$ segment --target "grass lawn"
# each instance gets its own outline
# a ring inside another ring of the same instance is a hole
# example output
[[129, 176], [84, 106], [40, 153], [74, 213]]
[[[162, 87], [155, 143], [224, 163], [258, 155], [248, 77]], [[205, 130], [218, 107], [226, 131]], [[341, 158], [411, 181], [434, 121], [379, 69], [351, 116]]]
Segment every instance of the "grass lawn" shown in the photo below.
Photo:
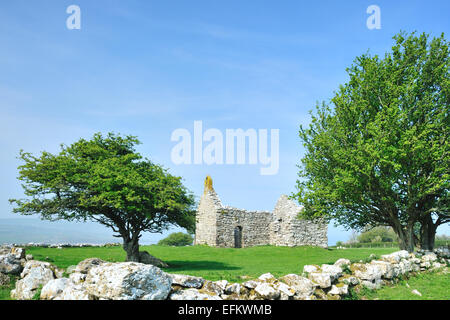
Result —
[[[244, 276], [255, 278], [268, 271], [277, 277], [292, 273], [300, 274], [305, 264], [321, 264], [326, 263], [331, 264], [340, 258], [345, 258], [355, 261], [367, 259], [371, 254], [380, 255], [390, 253], [398, 250], [398, 248], [355, 248], [342, 250], [332, 249], [325, 249], [314, 247], [284, 247], [264, 246], [238, 249], [230, 248], [216, 248], [205, 246], [174, 247], [154, 245], [150, 246], [142, 246], [140, 250], [145, 250], [156, 257], [166, 262], [170, 267], [163, 270], [167, 272], [193, 275], [202, 277], [209, 280], [218, 280], [225, 279], [231, 282], [245, 282]], [[31, 253], [36, 260], [48, 261], [61, 268], [66, 268], [71, 265], [75, 265], [86, 258], [95, 257], [114, 262], [125, 261], [125, 251], [120, 247], [107, 247], [105, 248], [65, 248], [61, 249], [51, 248], [27, 248], [27, 253]]]
[[10, 276], [11, 280], [10, 284], [7, 286], [0, 286], [0, 300], [12, 300], [10, 296], [10, 291], [15, 288], [15, 285], [16, 277], [12, 276]]
[[[435, 272], [433, 273], [422, 273], [410, 278], [407, 280], [403, 280], [396, 284], [395, 285], [387, 286], [375, 291], [367, 291], [359, 295], [360, 299], [398, 300], [450, 300], [450, 273]], [[423, 295], [421, 296], [412, 293], [413, 289], [418, 291]]]

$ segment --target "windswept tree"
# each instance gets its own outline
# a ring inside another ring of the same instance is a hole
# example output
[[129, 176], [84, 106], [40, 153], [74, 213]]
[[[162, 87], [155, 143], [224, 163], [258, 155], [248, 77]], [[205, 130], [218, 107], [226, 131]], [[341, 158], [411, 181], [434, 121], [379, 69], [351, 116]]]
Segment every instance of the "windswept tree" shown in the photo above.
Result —
[[417, 236], [423, 248], [432, 250], [437, 226], [450, 222], [449, 208], [450, 146], [449, 133], [450, 129], [449, 112], [450, 98], [449, 43], [443, 36], [431, 39], [429, 35], [406, 34], [400, 33], [394, 37], [395, 43], [391, 51], [382, 58], [365, 54], [357, 58], [347, 71], [350, 79], [335, 94], [330, 103], [319, 103], [309, 128], [300, 128], [300, 137], [306, 150], [299, 172], [298, 192], [295, 196], [305, 207], [304, 216], [324, 216], [348, 228], [362, 230], [367, 227], [390, 226], [398, 236], [400, 248], [413, 251]]
[[25, 215], [39, 214], [44, 220], [94, 221], [111, 228], [115, 236], [123, 238], [123, 247], [127, 255], [127, 261], [140, 261], [139, 242], [142, 232], [160, 233], [173, 224], [193, 231], [195, 220], [193, 206], [195, 197], [182, 185], [181, 178], [169, 174], [163, 167], [148, 160], [135, 151], [135, 145], [141, 143], [133, 136], [122, 136], [110, 133], [104, 137], [98, 133], [90, 140], [81, 139], [69, 146], [61, 144], [61, 151], [57, 154], [43, 152], [37, 156], [21, 151], [19, 156], [25, 163], [19, 167], [19, 176], [27, 199], [13, 199], [9, 201], [17, 206], [12, 211]]

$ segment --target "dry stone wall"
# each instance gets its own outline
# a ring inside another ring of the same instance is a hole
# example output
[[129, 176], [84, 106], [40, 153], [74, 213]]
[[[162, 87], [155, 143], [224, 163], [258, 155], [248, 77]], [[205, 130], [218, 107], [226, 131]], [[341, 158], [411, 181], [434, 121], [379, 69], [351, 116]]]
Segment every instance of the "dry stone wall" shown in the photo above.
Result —
[[[448, 276], [450, 261], [450, 251], [446, 249], [438, 249], [433, 252], [423, 252], [409, 253], [405, 251], [399, 251], [373, 259], [369, 262], [352, 262], [346, 259], [339, 259], [333, 264], [305, 265], [298, 275], [293, 273], [277, 278], [268, 272], [255, 279], [240, 283], [230, 283], [226, 280], [210, 281], [200, 277], [178, 274], [169, 274], [154, 266], [132, 262], [110, 263], [97, 258], [90, 258], [80, 262], [75, 268], [67, 269], [65, 273], [50, 263], [32, 260], [23, 260], [23, 270], [14, 290], [11, 291], [11, 297], [22, 300], [34, 299], [41, 288], [40, 299], [53, 300], [97, 300], [101, 299], [116, 300], [288, 300], [337, 300], [351, 298], [353, 292], [357, 293], [364, 288], [375, 289], [421, 272], [433, 271]], [[25, 250], [20, 248], [4, 248], [3, 255], [25, 255]], [[421, 294], [412, 287], [411, 294]], [[68, 279], [63, 276], [70, 273]]]

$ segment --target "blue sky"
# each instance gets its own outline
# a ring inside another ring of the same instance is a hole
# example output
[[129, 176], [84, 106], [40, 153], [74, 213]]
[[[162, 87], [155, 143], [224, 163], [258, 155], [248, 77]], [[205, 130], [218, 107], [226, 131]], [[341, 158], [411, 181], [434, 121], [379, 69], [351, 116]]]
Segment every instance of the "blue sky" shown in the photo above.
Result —
[[[338, 86], [348, 80], [345, 71], [355, 57], [368, 51], [374, 54], [384, 54], [392, 45], [392, 36], [401, 30], [427, 32], [436, 35], [450, 33], [450, 2], [446, 1], [141, 1], [111, 1], [56, 0], [52, 1], [3, 1], [0, 5], [0, 181], [0, 218], [14, 217], [7, 199], [21, 197], [23, 192], [17, 179], [18, 153], [20, 149], [36, 153], [43, 150], [57, 152], [60, 143], [70, 143], [81, 137], [89, 138], [95, 132], [113, 132], [136, 135], [144, 143], [137, 148], [143, 155], [169, 168], [171, 173], [184, 177], [186, 186], [198, 196], [202, 193], [204, 177], [209, 174], [213, 177], [215, 189], [225, 204], [249, 209], [272, 210], [279, 195], [294, 193], [298, 164], [303, 152], [298, 136], [298, 126], [310, 122], [309, 112], [317, 101], [329, 100]], [[178, 128], [193, 130], [193, 120], [202, 120], [204, 128], [280, 129], [280, 168], [277, 175], [260, 176], [259, 165], [173, 165], [169, 154], [175, 143], [170, 141], [172, 131]], [[66, 26], [66, 8], [73, 3], [81, 8], [81, 30], [69, 30]], [[374, 4], [381, 8], [381, 30], [371, 30], [366, 27], [367, 7]], [[348, 240], [349, 232], [329, 226], [330, 245], [339, 240]], [[450, 227], [438, 228], [438, 233], [450, 233]]]

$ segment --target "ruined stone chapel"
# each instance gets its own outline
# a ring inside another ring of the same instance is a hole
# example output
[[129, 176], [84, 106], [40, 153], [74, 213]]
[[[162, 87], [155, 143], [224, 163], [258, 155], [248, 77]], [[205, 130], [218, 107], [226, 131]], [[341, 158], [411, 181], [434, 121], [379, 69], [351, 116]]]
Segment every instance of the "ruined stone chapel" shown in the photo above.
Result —
[[323, 247], [327, 247], [327, 224], [319, 220], [312, 221], [298, 218], [298, 214], [303, 208], [283, 194], [277, 202], [273, 211], [250, 211], [227, 206], [223, 206], [212, 185], [212, 179], [208, 176], [205, 181], [205, 187], [204, 192], [200, 200], [196, 215], [196, 228], [194, 244], [205, 244], [210, 246], [238, 248], [262, 245], [289, 246], [298, 246], [307, 245]]

